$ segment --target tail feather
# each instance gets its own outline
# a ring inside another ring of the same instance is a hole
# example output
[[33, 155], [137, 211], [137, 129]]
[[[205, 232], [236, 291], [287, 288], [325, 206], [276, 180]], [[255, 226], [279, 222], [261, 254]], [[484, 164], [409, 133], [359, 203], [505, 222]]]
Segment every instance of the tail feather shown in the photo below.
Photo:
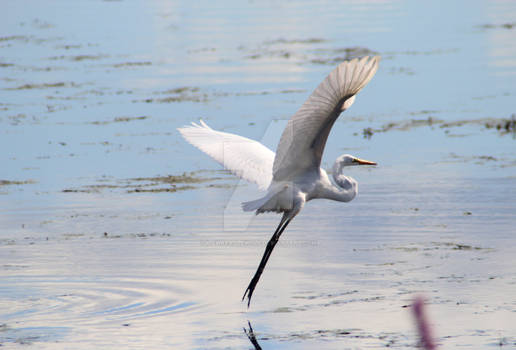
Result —
[[259, 208], [263, 206], [268, 200], [269, 199], [268, 196], [266, 196], [256, 200], [244, 202], [242, 204], [242, 209], [247, 212], [252, 211], [259, 210]]
[[275, 212], [279, 213], [289, 211], [294, 207], [294, 196], [293, 187], [289, 185], [285, 184], [279, 184], [274, 188], [269, 190], [269, 192], [263, 197], [256, 200], [244, 202], [242, 204], [242, 209], [245, 211], [252, 211], [256, 210], [256, 214], [267, 212]]

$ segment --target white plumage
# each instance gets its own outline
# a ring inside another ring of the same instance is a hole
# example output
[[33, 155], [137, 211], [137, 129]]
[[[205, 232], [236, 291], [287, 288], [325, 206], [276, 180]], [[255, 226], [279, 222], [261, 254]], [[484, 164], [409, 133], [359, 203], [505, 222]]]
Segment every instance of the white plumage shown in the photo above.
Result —
[[211, 128], [204, 122], [200, 120], [200, 124], [192, 123], [193, 125], [177, 129], [187, 141], [201, 150], [210, 156], [234, 174], [250, 182], [256, 183], [260, 189], [265, 190], [269, 187], [272, 179], [272, 168], [275, 156], [274, 152], [259, 142], [234, 134], [217, 131]]
[[367, 56], [359, 60], [355, 59], [341, 63], [324, 79], [300, 108], [289, 121], [282, 135], [277, 149], [273, 167], [274, 180], [278, 181], [291, 178], [299, 173], [313, 167], [319, 168], [323, 151], [329, 132], [340, 113], [351, 106], [354, 101], [354, 97], [372, 78], [378, 68], [379, 56], [371, 58]]
[[301, 210], [307, 201], [317, 198], [324, 198], [349, 203], [358, 193], [358, 185], [355, 180], [342, 174], [342, 169], [347, 166], [356, 165], [375, 165], [376, 163], [359, 159], [348, 154], [338, 157], [333, 167], [332, 175], [334, 183], [332, 183], [325, 170], [319, 167], [326, 142], [332, 127], [339, 115], [353, 104], [356, 94], [372, 79], [378, 68], [380, 57], [376, 56], [342, 62], [323, 80], [297, 112], [292, 116], [284, 130], [275, 153], [259, 142], [237, 135], [213, 130], [201, 120], [200, 125], [196, 124], [177, 129], [185, 139], [220, 163], [227, 169], [243, 179], [256, 183], [262, 189], [267, 189], [266, 195], [259, 199], [243, 203], [243, 210], [259, 213], [270, 211], [283, 213], [282, 219], [267, 246], [259, 266], [243, 297], [248, 296], [248, 307], [255, 288], [276, 243], [284, 230], [290, 222]]

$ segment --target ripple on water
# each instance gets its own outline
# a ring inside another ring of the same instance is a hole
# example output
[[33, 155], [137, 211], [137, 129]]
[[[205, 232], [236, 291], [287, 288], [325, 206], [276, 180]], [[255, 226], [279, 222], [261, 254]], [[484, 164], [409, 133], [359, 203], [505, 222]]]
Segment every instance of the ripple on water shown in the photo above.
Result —
[[199, 306], [195, 301], [184, 300], [184, 296], [188, 294], [175, 281], [173, 286], [169, 280], [150, 278], [106, 278], [87, 280], [80, 280], [76, 278], [65, 278], [53, 276], [39, 277], [17, 277], [4, 278], [0, 284], [1, 290], [0, 294], [5, 299], [11, 298], [2, 313], [3, 320], [7, 325], [15, 321], [22, 324], [30, 324], [43, 320], [47, 323], [58, 326], [63, 326], [71, 322], [75, 324], [95, 324], [124, 321], [158, 316], [190, 311]]

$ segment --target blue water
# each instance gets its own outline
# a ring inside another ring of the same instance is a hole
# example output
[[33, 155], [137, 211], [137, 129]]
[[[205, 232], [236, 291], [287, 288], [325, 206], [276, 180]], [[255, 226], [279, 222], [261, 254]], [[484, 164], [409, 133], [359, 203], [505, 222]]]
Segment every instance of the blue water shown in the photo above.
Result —
[[[262, 348], [413, 348], [418, 340], [408, 306], [416, 295], [425, 295], [436, 339], [445, 348], [477, 348], [516, 344], [514, 323], [516, 175], [515, 133], [502, 127], [515, 114], [516, 78], [516, 3], [501, 1], [427, 2], [392, 1], [196, 3], [157, 1], [5, 2], [0, 13], [0, 169], [0, 342], [4, 347], [69, 348], [248, 348], [252, 345], [243, 330], [250, 321]], [[240, 201], [260, 197], [258, 189], [235, 178], [182, 139], [175, 129], [201, 118], [214, 128], [257, 139], [274, 149], [285, 123], [332, 68], [345, 59], [369, 54], [382, 55], [379, 72], [332, 128], [322, 164], [329, 169], [338, 155], [348, 153], [379, 162], [375, 168], [349, 170], [361, 185], [358, 197], [351, 204], [311, 201], [285, 232], [258, 286], [249, 310], [239, 301], [279, 218], [274, 215], [253, 216], [237, 210]], [[180, 182], [182, 175], [195, 182]]]

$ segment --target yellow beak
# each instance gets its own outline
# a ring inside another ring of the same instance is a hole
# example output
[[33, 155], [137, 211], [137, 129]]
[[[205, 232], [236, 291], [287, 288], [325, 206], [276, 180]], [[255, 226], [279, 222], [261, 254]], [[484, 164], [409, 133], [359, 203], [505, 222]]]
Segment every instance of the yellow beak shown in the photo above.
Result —
[[377, 163], [375, 162], [370, 161], [357, 158], [355, 158], [355, 162], [356, 162], [360, 165], [377, 165]]

